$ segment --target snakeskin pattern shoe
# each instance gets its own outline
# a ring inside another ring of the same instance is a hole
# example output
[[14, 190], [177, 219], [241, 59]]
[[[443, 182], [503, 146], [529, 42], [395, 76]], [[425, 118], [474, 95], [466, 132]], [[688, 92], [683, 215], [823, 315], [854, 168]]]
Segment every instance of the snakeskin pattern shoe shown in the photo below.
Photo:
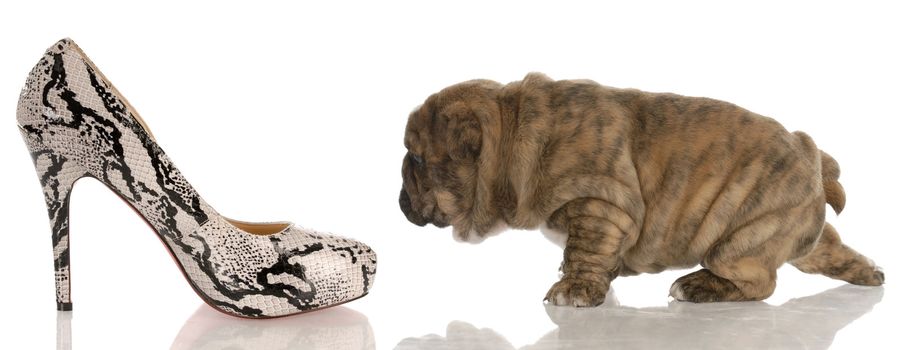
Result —
[[70, 193], [75, 182], [82, 177], [93, 177], [104, 184], [136, 210], [155, 231], [178, 263], [190, 285], [205, 302], [219, 311], [240, 317], [261, 318], [284, 316], [341, 304], [365, 296], [372, 286], [376, 269], [376, 254], [367, 246], [357, 241], [298, 227], [288, 222], [252, 223], [229, 219], [219, 214], [200, 197], [159, 146], [145, 124], [136, 112], [74, 42], [65, 38], [48, 49], [28, 77], [18, 103], [17, 118], [19, 129], [33, 158], [48, 209], [52, 233], [58, 310], [71, 310], [68, 220]]

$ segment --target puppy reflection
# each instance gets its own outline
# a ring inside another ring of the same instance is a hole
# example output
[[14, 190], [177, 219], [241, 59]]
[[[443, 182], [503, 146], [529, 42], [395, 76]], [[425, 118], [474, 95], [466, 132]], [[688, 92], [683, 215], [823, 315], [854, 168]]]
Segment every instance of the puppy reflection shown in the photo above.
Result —
[[451, 350], [513, 350], [516, 348], [502, 336], [496, 332], [490, 329], [479, 329], [465, 322], [457, 321], [453, 321], [448, 324], [445, 337], [440, 336], [433, 334], [417, 338], [407, 338], [400, 342], [395, 348], [397, 350], [432, 350], [436, 349]]
[[[579, 309], [547, 305], [546, 311], [552, 321], [558, 325], [558, 329], [551, 331], [532, 345], [524, 346], [520, 350], [596, 348], [677, 349], [714, 349], [735, 348], [738, 344], [751, 349], [786, 348], [827, 349], [832, 343], [836, 332], [869, 312], [883, 297], [883, 288], [871, 288], [845, 285], [812, 296], [790, 300], [778, 307], [761, 302], [693, 304], [673, 302], [667, 307], [634, 308], [618, 305], [613, 293], [609, 293], [607, 301], [602, 307], [591, 309]], [[395, 350], [416, 350], [439, 349], [455, 350], [476, 349], [516, 349], [504, 337], [489, 329], [478, 329], [466, 323], [457, 321], [449, 324], [446, 338], [435, 335], [405, 339], [396, 346]]]
[[[779, 306], [773, 306], [763, 302], [696, 304], [672, 302], [666, 307], [635, 308], [619, 306], [608, 307], [604, 306], [596, 310], [578, 310], [547, 306], [546, 310], [550, 318], [559, 325], [559, 329], [548, 334], [540, 341], [597, 342], [616, 348], [629, 344], [640, 344], [639, 348], [666, 348], [683, 349], [700, 348], [723, 349], [741, 344], [745, 347], [753, 349], [787, 348], [824, 349], [830, 346], [837, 331], [869, 312], [883, 297], [883, 288], [872, 288], [844, 285], [809, 297], [793, 299]], [[647, 336], [654, 333], [655, 337]]]

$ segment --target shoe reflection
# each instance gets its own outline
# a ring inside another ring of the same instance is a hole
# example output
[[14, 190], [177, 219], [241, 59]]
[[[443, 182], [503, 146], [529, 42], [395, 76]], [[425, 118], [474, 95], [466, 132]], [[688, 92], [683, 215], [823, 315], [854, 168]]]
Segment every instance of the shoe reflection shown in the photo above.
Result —
[[[735, 348], [740, 344], [747, 348], [793, 348], [824, 349], [830, 346], [837, 331], [869, 312], [883, 298], [884, 288], [844, 285], [812, 296], [790, 300], [778, 307], [762, 302], [696, 304], [683, 302], [672, 302], [666, 307], [633, 308], [619, 305], [613, 293], [608, 294], [605, 304], [597, 308], [581, 309], [564, 307], [546, 306], [547, 315], [559, 327], [544, 336], [532, 345], [524, 346], [520, 350], [596, 348], [623, 348], [712, 349]], [[467, 323], [456, 321], [449, 323], [446, 338], [434, 335], [405, 339], [396, 346], [396, 350], [457, 349], [516, 349], [504, 337], [489, 329], [478, 329]]]
[[222, 314], [202, 304], [199, 309], [187, 320], [173, 342], [171, 349], [175, 350], [192, 349], [307, 349], [370, 350], [375, 348], [373, 331], [366, 316], [356, 311], [340, 306], [309, 313], [273, 319], [256, 320], [242, 319]]
[[[171, 349], [175, 350], [188, 349], [288, 349], [371, 350], [375, 348], [373, 331], [366, 316], [356, 311], [340, 306], [309, 313], [274, 319], [255, 320], [238, 318], [222, 314], [202, 304], [198, 309], [185, 323], [173, 342]], [[72, 319], [73, 311], [57, 311], [57, 350], [71, 350]]]
[[71, 332], [72, 311], [57, 311], [56, 349], [59, 350], [72, 350], [71, 341]]

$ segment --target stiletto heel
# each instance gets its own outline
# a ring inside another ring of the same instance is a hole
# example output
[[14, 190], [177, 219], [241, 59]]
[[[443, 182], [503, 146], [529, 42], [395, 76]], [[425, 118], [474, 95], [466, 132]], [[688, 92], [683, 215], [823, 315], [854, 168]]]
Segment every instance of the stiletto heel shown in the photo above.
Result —
[[92, 177], [103, 183], [140, 214], [157, 234], [175, 260], [191, 286], [202, 300], [219, 311], [236, 316], [254, 318], [276, 317], [315, 310], [344, 303], [365, 296], [372, 286], [376, 270], [376, 255], [369, 247], [358, 241], [299, 227], [289, 222], [253, 223], [229, 219], [219, 214], [201, 198], [155, 141], [147, 126], [134, 109], [78, 47], [70, 39], [63, 39], [51, 47], [33, 69], [20, 96], [17, 118], [20, 131], [33, 158], [44, 193], [52, 228], [58, 309], [71, 310], [69, 258], [69, 197], [73, 185], [80, 177]]
[[53, 152], [44, 146], [24, 129], [20, 128], [21, 133], [31, 155], [42, 187], [50, 221], [54, 264], [57, 305], [57, 309], [61, 311], [68, 311], [72, 309], [70, 289], [69, 229], [69, 202], [71, 191], [75, 182], [86, 175], [86, 170], [80, 166]]

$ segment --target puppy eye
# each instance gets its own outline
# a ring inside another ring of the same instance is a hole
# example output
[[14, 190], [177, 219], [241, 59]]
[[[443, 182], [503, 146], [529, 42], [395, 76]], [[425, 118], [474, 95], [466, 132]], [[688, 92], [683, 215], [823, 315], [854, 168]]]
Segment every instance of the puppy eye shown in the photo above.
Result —
[[419, 156], [412, 154], [410, 154], [410, 157], [413, 163], [418, 166], [422, 166], [423, 164], [423, 159]]

